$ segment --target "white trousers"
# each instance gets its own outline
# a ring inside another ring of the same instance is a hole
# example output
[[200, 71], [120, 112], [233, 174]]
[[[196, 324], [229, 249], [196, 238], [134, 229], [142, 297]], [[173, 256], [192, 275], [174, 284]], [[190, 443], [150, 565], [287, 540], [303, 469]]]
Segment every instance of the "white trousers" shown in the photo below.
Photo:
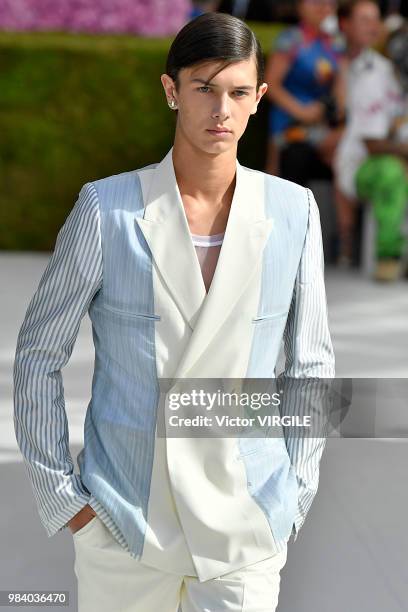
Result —
[[280, 583], [280, 571], [286, 562], [287, 547], [281, 552], [269, 558], [216, 578], [200, 583], [197, 577], [167, 573], [142, 564], [131, 556], [115, 539], [99, 517], [95, 517], [73, 535], [75, 554], [74, 570], [78, 583], [78, 612], [274, 612], [277, 607]]

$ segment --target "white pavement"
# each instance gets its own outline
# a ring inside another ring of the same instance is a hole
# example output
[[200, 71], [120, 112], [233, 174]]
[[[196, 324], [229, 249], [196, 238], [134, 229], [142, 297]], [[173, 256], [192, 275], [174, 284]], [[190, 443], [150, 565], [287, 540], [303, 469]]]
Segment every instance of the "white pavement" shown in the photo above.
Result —
[[[290, 543], [287, 566], [283, 570], [279, 612], [405, 612], [408, 607], [407, 585], [408, 581], [406, 511], [408, 500], [406, 473], [408, 444], [406, 438], [372, 439], [332, 439], [328, 442], [322, 463], [319, 492], [296, 544]], [[0, 590], [25, 589], [70, 590], [71, 603], [65, 610], [76, 612], [76, 587], [73, 569], [73, 547], [71, 534], [67, 531], [49, 539], [39, 521], [30, 485], [15, 441], [12, 405], [12, 365], [18, 331], [28, 304], [49, 258], [49, 254], [1, 253], [0, 258], [0, 280], [2, 288], [0, 331], [0, 481], [2, 487], [0, 569]], [[361, 277], [357, 271], [347, 272], [326, 268], [326, 277], [330, 325], [336, 356], [336, 376], [360, 378], [408, 378], [408, 280], [391, 285], [379, 285]], [[93, 358], [93, 348], [88, 317], [83, 321], [71, 359], [63, 373], [67, 412], [70, 429], [71, 454], [75, 459], [83, 443], [83, 420], [90, 395]]]

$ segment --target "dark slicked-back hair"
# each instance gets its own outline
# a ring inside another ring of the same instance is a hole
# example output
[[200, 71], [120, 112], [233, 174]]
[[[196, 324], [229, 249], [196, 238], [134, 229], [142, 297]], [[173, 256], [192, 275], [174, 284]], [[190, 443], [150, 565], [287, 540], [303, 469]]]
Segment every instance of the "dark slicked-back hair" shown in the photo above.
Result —
[[250, 59], [253, 55], [256, 63], [257, 75], [257, 88], [264, 82], [264, 63], [262, 50], [259, 42], [252, 30], [241, 20], [228, 14], [218, 13], [205, 13], [186, 24], [177, 34], [169, 50], [166, 66], [166, 72], [175, 82], [177, 90], [179, 85], [178, 76], [180, 70], [207, 61], [222, 61], [221, 67], [209, 78], [208, 82], [225, 67], [231, 63]]

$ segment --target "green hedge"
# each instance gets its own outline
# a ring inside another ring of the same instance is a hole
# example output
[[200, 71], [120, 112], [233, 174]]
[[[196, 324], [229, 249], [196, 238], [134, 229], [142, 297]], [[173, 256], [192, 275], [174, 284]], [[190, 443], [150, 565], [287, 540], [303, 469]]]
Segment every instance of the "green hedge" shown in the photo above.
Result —
[[[165, 59], [171, 39], [148, 39], [125, 36], [90, 36], [62, 33], [0, 33], [0, 249], [29, 250], [48, 250], [53, 248], [57, 233], [77, 197], [80, 188], [85, 182], [159, 161], [171, 146], [174, 130], [174, 114], [168, 111], [159, 77], [164, 70]], [[239, 160], [246, 165], [261, 168], [264, 160], [266, 136], [266, 102], [256, 116], [251, 118], [247, 131], [240, 143]], [[264, 26], [251, 23], [266, 51], [281, 26]]]

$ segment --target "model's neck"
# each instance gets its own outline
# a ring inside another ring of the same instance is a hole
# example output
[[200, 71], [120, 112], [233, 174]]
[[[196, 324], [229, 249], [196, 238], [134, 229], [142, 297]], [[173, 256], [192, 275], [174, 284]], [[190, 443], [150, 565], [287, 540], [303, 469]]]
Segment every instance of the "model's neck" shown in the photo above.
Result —
[[181, 142], [176, 139], [173, 148], [173, 163], [177, 181], [181, 194], [187, 194], [193, 198], [217, 205], [226, 197], [227, 192], [233, 190], [235, 184], [236, 164], [236, 149], [217, 155], [204, 153], [185, 142]]

